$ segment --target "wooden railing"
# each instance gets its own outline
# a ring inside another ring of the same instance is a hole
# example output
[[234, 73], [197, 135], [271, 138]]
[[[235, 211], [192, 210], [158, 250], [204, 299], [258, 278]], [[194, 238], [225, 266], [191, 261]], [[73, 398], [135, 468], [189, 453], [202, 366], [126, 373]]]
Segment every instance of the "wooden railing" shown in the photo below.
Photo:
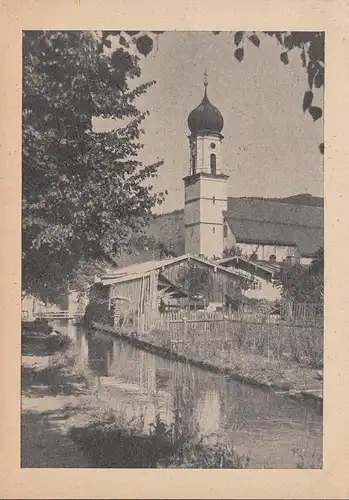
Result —
[[34, 313], [34, 317], [53, 320], [54, 319], [72, 319], [83, 316], [83, 312], [73, 312], [66, 310], [62, 310], [60, 311], [43, 311]]

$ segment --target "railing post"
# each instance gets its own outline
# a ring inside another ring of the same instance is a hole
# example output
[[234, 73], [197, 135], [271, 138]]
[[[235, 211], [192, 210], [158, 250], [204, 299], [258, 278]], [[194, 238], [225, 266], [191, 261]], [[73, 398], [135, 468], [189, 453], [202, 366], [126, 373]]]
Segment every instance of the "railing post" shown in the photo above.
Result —
[[183, 340], [186, 341], [187, 339], [187, 320], [185, 316], [183, 319]]

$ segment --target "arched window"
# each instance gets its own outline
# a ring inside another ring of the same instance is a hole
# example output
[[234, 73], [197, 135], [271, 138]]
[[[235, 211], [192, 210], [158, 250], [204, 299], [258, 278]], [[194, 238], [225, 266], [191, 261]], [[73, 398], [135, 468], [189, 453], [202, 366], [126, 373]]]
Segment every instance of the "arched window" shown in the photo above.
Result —
[[210, 157], [210, 164], [211, 174], [215, 175], [216, 173], [216, 156], [215, 154], [211, 154]]
[[195, 175], [196, 171], [196, 159], [195, 155], [192, 155], [192, 174]]
[[269, 256], [269, 261], [273, 261], [272, 262], [276, 261], [276, 255], [272, 254]]

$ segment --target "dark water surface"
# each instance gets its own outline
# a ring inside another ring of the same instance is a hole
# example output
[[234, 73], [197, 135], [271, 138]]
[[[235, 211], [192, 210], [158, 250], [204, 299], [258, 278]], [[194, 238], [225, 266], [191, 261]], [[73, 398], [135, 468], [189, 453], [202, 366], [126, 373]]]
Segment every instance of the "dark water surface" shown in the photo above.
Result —
[[149, 431], [149, 424], [154, 423], [157, 412], [170, 424], [175, 410], [180, 410], [189, 429], [199, 428], [199, 432], [214, 441], [217, 434], [219, 440], [234, 445], [237, 452], [251, 457], [251, 467], [295, 468], [300, 461], [304, 461], [306, 467], [322, 467], [322, 416], [313, 408], [287, 397], [264, 391], [185, 364], [164, 359], [135, 348], [124, 341], [114, 338], [107, 334], [91, 331], [69, 324], [60, 323], [59, 330], [68, 333], [74, 343], [75, 363], [94, 381], [101, 404], [110, 408], [128, 421], [135, 417], [144, 416], [144, 431]]

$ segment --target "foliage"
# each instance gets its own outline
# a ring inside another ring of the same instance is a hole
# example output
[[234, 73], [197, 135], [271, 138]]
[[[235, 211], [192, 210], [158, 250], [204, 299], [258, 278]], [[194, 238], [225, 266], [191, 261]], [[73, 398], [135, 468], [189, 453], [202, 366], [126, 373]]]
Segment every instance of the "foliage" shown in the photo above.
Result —
[[[303, 112], [308, 112], [315, 122], [321, 118], [323, 113], [321, 108], [313, 105], [314, 89], [318, 89], [324, 87], [325, 73], [325, 51], [324, 47], [325, 37], [325, 32], [310, 32], [292, 31], [288, 32], [272, 31], [268, 31], [263, 33], [275, 39], [282, 49], [280, 55], [280, 59], [283, 64], [289, 65], [289, 53], [295, 50], [299, 52], [303, 66], [307, 72], [308, 82], [308, 90], [305, 91], [302, 106]], [[234, 56], [240, 64], [243, 60], [245, 55], [245, 40], [251, 43], [258, 48], [260, 47], [260, 37], [254, 32], [247, 32], [239, 31], [234, 33], [234, 46], [235, 44]], [[324, 152], [324, 143], [320, 143], [319, 148], [322, 155]], [[214, 33], [219, 35], [219, 32]]]
[[179, 275], [178, 283], [188, 294], [190, 299], [194, 299], [200, 297], [206, 299], [208, 298], [210, 289], [209, 274], [209, 269], [197, 266], [194, 262], [189, 262], [188, 266], [183, 269], [180, 276]]
[[300, 264], [296, 264], [282, 269], [278, 278], [278, 283], [281, 288], [283, 298], [297, 302], [307, 302], [317, 304], [321, 309], [323, 308], [324, 292], [324, 251], [321, 247], [316, 253], [313, 261], [310, 266], [303, 266]]
[[[26, 31], [23, 35], [22, 186], [23, 253], [22, 287], [26, 292], [54, 302], [65, 289], [80, 261], [112, 256], [119, 249], [125, 246], [133, 234], [141, 231], [151, 214], [152, 208], [163, 200], [163, 193], [155, 194], [150, 184], [144, 182], [156, 176], [161, 161], [144, 167], [136, 158], [141, 146], [142, 122], [148, 113], [138, 111], [135, 102], [155, 82], [150, 82], [136, 86], [133, 81], [140, 76], [139, 57], [129, 53], [121, 47], [107, 51], [108, 39], [104, 34], [76, 31]], [[97, 133], [92, 126], [95, 117], [118, 119], [120, 124], [114, 131]], [[141, 50], [143, 41], [137, 44]]]
[[240, 246], [236, 245], [229, 247], [225, 247], [222, 254], [222, 258], [233, 257], [237, 256], [238, 257], [242, 257], [244, 256], [242, 250]]

